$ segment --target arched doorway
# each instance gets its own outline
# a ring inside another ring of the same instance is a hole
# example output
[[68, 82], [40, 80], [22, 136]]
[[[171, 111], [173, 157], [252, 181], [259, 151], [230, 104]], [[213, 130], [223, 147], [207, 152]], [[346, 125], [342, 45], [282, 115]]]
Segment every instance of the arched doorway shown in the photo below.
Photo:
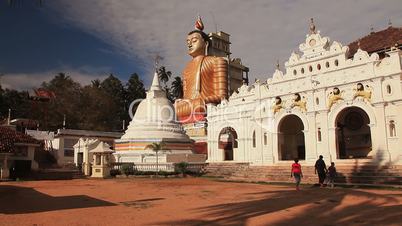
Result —
[[292, 160], [296, 158], [300, 160], [305, 160], [305, 142], [303, 130], [304, 130], [304, 126], [302, 120], [298, 116], [294, 115], [285, 116], [280, 122], [278, 129], [279, 132], [278, 137], [278, 160]]
[[337, 155], [338, 159], [363, 158], [367, 158], [370, 151], [372, 147], [371, 138], [371, 133], [369, 125], [370, 121], [369, 117], [363, 109], [356, 107], [348, 107], [341, 111], [336, 118], [335, 123], [336, 129], [337, 151]]
[[224, 153], [224, 157], [222, 158], [226, 161], [229, 161], [234, 160], [233, 150], [238, 147], [237, 136], [237, 134], [235, 130], [231, 127], [227, 127], [222, 129], [219, 135], [218, 141], [219, 141], [218, 147], [219, 149], [223, 149]]

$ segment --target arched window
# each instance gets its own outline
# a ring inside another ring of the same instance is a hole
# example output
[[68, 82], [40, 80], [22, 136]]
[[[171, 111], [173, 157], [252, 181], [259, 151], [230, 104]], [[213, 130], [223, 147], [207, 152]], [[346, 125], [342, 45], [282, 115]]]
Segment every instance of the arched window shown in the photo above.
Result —
[[265, 131], [264, 136], [264, 145], [267, 145], [267, 133]]
[[396, 133], [395, 122], [394, 120], [390, 120], [389, 123], [389, 131], [390, 137], [396, 137]]
[[253, 138], [252, 136], [253, 148], [257, 147], [256, 146], [256, 134], [254, 130], [253, 132]]
[[320, 126], [317, 130], [317, 138], [318, 142], [321, 142], [322, 140], [322, 135]]

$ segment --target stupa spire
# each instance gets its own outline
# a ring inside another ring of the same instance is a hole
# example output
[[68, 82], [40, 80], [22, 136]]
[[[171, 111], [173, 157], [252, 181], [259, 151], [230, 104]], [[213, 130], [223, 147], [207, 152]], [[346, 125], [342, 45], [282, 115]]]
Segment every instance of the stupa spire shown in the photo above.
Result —
[[151, 87], [150, 86], [150, 91], [156, 91], [156, 90], [160, 91], [161, 89], [159, 79], [159, 77], [156, 71], [155, 70], [154, 75]]

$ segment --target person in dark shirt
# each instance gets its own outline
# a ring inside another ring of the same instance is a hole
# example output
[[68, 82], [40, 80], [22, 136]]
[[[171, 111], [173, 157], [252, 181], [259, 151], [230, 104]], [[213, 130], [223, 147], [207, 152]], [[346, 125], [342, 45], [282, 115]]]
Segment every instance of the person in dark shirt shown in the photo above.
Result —
[[320, 155], [318, 160], [316, 161], [315, 166], [315, 174], [319, 173], [318, 174], [320, 187], [323, 187], [324, 185], [324, 181], [326, 176], [327, 170], [327, 168], [322, 155]]
[[328, 168], [328, 187], [329, 185], [332, 189], [334, 186], [334, 181], [337, 175], [337, 172], [335, 167], [335, 163], [333, 162], [331, 162], [331, 166], [329, 167]]
[[298, 191], [300, 190], [299, 186], [301, 181], [302, 175], [301, 165], [298, 163], [298, 159], [295, 159], [293, 165], [292, 163], [291, 173], [291, 177], [294, 177], [296, 185], [296, 190]]

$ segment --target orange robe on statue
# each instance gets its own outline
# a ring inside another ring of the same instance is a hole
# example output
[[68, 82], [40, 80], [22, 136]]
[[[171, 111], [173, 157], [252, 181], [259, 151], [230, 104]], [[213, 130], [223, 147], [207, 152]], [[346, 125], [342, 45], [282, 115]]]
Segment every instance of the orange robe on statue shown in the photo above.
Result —
[[211, 103], [218, 104], [222, 99], [227, 98], [228, 92], [228, 72], [227, 74], [228, 66], [227, 62], [223, 57], [205, 56], [197, 56], [189, 62], [183, 72], [183, 93], [184, 91], [183, 99], [176, 102], [176, 113], [180, 121], [181, 120], [189, 120], [189, 117], [194, 116], [195, 119], [199, 119], [204, 117], [206, 112], [206, 104]]

